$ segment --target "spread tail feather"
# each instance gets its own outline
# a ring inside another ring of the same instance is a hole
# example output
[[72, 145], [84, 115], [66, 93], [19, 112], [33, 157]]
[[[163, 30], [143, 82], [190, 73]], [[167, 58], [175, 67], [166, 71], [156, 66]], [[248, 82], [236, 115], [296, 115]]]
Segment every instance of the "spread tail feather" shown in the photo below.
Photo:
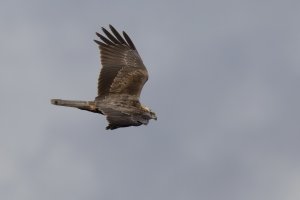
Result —
[[51, 104], [59, 106], [73, 107], [76, 108], [83, 110], [86, 110], [91, 112], [100, 113], [102, 114], [102, 112], [97, 109], [94, 101], [83, 101], [69, 100], [55, 99], [51, 99]]

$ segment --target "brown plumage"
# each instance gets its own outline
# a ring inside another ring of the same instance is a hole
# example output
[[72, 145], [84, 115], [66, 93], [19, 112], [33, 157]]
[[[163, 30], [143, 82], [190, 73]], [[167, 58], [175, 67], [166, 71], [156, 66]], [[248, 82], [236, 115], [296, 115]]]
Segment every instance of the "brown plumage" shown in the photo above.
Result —
[[102, 67], [98, 80], [98, 94], [94, 101], [74, 101], [68, 100], [52, 99], [51, 103], [55, 105], [74, 107], [85, 110], [106, 115], [109, 124], [105, 129], [114, 129], [122, 127], [146, 125], [150, 119], [157, 119], [155, 113], [140, 103], [139, 99], [142, 89], [148, 78], [148, 72], [135, 46], [128, 35], [123, 30], [123, 38], [113, 26], [109, 25], [111, 33], [103, 27], [102, 30], [105, 35], [97, 33], [95, 34], [103, 41], [93, 40], [99, 45]]

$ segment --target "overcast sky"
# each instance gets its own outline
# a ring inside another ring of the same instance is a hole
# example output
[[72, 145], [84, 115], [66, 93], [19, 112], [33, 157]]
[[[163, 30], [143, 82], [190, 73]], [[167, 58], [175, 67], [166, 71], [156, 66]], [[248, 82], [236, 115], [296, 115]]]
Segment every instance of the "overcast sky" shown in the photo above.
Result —
[[[72, 1], [2, 0], [0, 4], [0, 122], [0, 200], [7, 200], [117, 200], [180, 200], [184, 199], [193, 200], [296, 200], [300, 199], [300, 106], [300, 25], [300, 1], [260, 0], [166, 1], [160, 0], [144, 1]], [[93, 100], [96, 95], [97, 80], [100, 68], [98, 47], [93, 41], [96, 32], [111, 24], [120, 31], [125, 30], [131, 37], [151, 75], [142, 92], [142, 102], [156, 112], [159, 121], [151, 121], [148, 126], [125, 128], [109, 131], [104, 130], [107, 124], [104, 116], [70, 108], [57, 107], [50, 104], [50, 98]]]

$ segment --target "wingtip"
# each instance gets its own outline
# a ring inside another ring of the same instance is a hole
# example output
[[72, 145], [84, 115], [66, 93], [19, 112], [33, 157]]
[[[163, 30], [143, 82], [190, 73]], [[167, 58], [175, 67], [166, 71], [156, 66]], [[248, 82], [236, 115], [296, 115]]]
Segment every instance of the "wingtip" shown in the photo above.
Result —
[[92, 40], [99, 46], [105, 46], [107, 45], [97, 40]]
[[108, 31], [103, 27], [101, 27], [101, 28], [103, 32]]
[[123, 35], [126, 40], [128, 44], [133, 50], [137, 50], [134, 44], [131, 39], [125, 31], [122, 31]]

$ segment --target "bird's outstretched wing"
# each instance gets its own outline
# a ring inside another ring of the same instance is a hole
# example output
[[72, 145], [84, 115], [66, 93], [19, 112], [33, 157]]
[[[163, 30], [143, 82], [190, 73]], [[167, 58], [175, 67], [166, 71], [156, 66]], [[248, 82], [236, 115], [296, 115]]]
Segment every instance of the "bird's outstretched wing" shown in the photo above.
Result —
[[95, 33], [102, 41], [94, 40], [99, 46], [101, 57], [102, 68], [100, 74], [98, 81], [98, 95], [95, 99], [100, 99], [110, 95], [130, 95], [134, 99], [138, 100], [142, 89], [144, 85], [148, 78], [148, 74], [147, 70], [142, 61], [135, 46], [127, 34], [123, 30], [123, 38], [112, 25], [109, 25], [111, 32], [102, 27], [102, 28], [104, 34]]

